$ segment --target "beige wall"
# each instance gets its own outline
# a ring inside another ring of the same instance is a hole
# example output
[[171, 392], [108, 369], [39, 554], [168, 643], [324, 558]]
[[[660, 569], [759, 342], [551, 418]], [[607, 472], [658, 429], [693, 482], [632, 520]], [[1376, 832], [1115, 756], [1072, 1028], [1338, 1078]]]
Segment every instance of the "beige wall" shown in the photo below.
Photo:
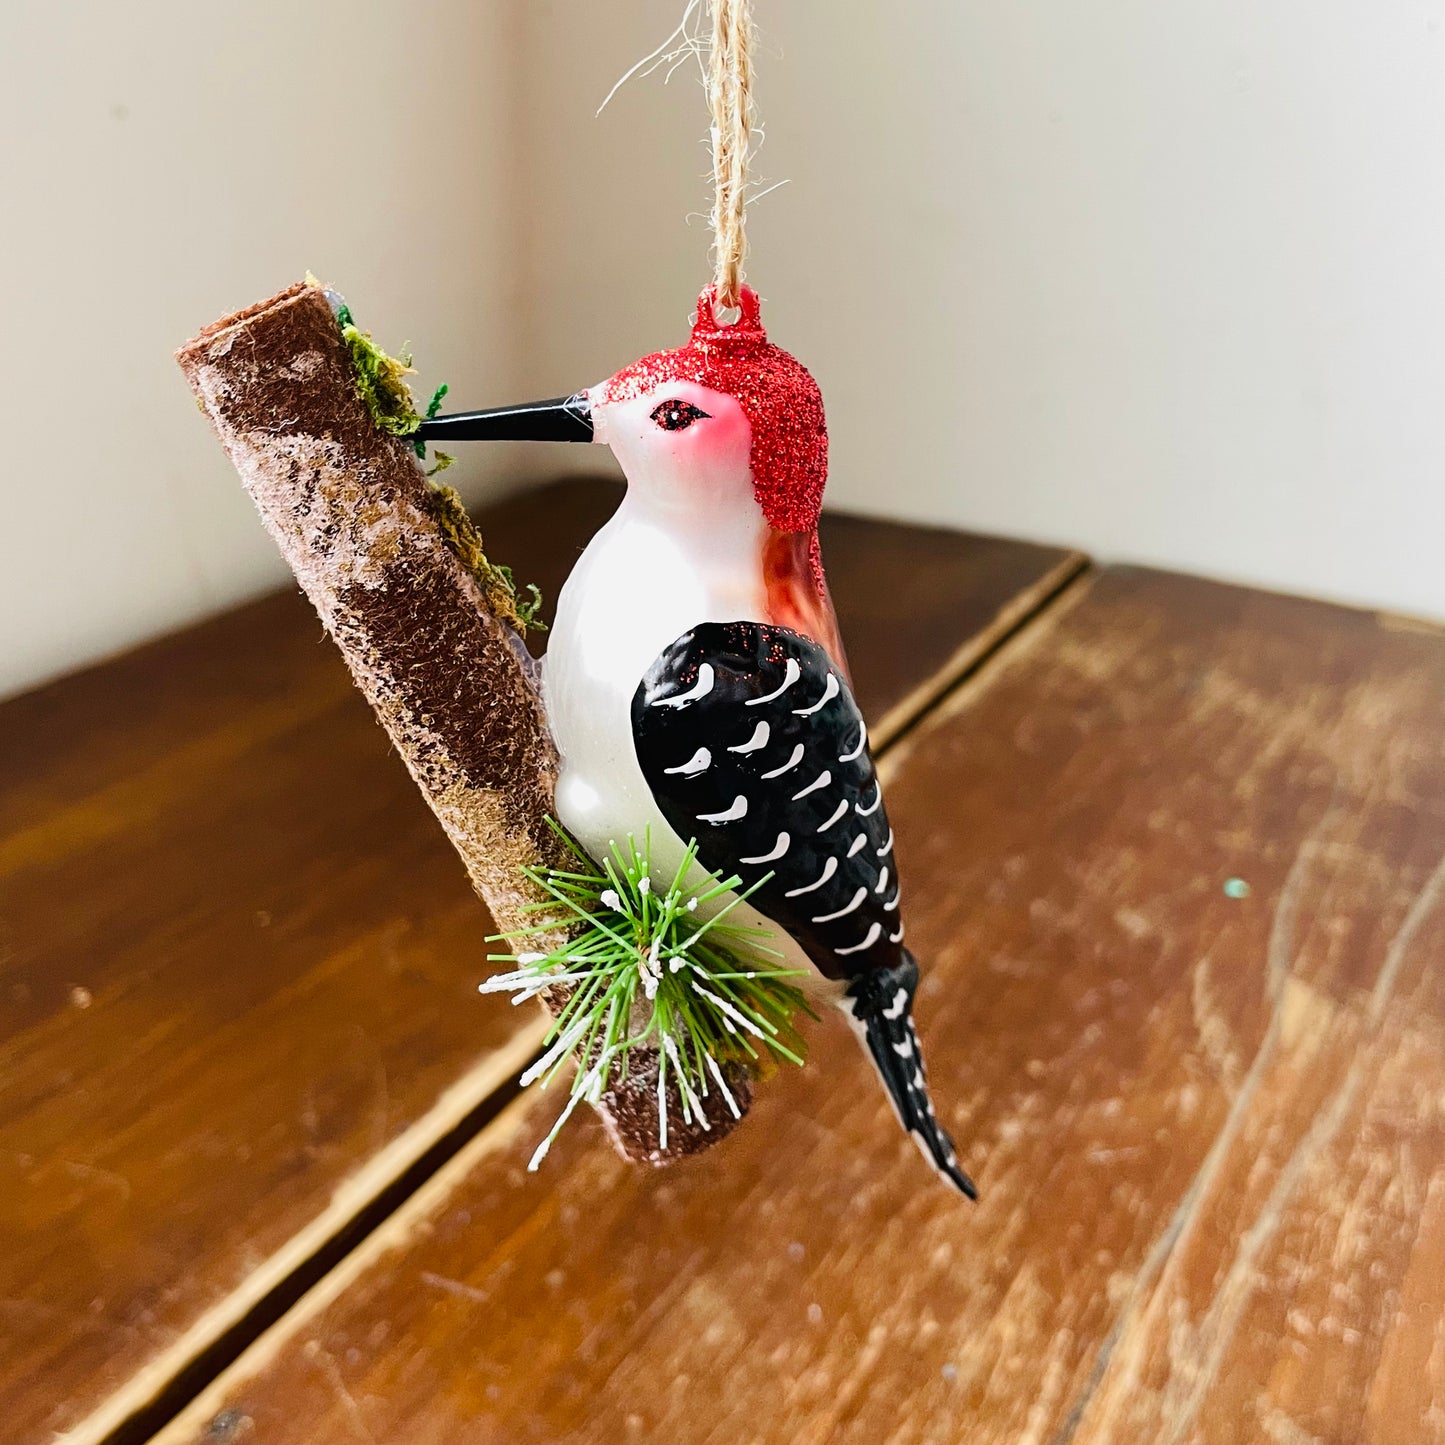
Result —
[[202, 323], [297, 280], [306, 268], [345, 281], [362, 321], [387, 343], [411, 339], [425, 355], [426, 381], [446, 377], [468, 394], [512, 389], [513, 326], [515, 45], [510, 9], [463, 0], [296, 0], [215, 4], [186, 0], [9, 0], [0, 49], [3, 335], [0, 382], [12, 435], [0, 484], [0, 691], [11, 690], [283, 582], [286, 573], [186, 389], [171, 352]]
[[[959, 0], [756, 0], [766, 32], [758, 89], [768, 132], [758, 168], [790, 184], [759, 202], [752, 218], [753, 268], [773, 337], [816, 371], [830, 410], [833, 504], [1085, 546], [1101, 554], [1445, 617], [1445, 5], [1402, 0], [1119, 0], [1103, 3]], [[537, 193], [527, 284], [539, 385], [567, 386], [678, 334], [700, 275], [706, 228], [678, 217], [706, 206], [696, 87], [690, 77], [635, 82], [593, 123], [598, 92], [674, 23], [674, 0], [622, 0], [605, 8], [556, 2], [531, 9], [528, 72], [547, 76], [521, 126], [539, 169], [592, 181]]]
[[[758, 171], [791, 182], [755, 208], [753, 274], [773, 336], [815, 369], [830, 407], [834, 504], [1084, 545], [1101, 553], [1445, 617], [1445, 405], [1445, 9], [1401, 0], [1217, 0], [1213, 3], [755, 0], [765, 33], [758, 92], [768, 132]], [[311, 269], [342, 281], [380, 340], [417, 344], [427, 383], [447, 378], [462, 405], [555, 394], [596, 380], [642, 351], [679, 340], [706, 265], [706, 162], [702, 100], [692, 72], [634, 82], [594, 121], [610, 83], [674, 24], [681, 0], [412, 0], [407, 4], [24, 1], [9, 8], [3, 66], [4, 385], [21, 443], [10, 448], [0, 546], [0, 690], [21, 685], [280, 581], [281, 570], [170, 362], [170, 350], [201, 322]], [[581, 449], [467, 456], [462, 474], [470, 497], [600, 457]], [[101, 359], [78, 366], [77, 337]]]

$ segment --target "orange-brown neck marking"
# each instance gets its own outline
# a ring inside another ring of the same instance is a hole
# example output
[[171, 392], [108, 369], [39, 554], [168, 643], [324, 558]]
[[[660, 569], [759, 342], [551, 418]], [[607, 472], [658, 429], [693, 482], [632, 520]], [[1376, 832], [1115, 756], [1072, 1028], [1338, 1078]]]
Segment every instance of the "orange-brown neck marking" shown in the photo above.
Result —
[[816, 641], [826, 649], [851, 686], [851, 677], [822, 567], [817, 531], [797, 532], [772, 528], [769, 532], [764, 548], [763, 571], [768, 619], [773, 624], [790, 628]]

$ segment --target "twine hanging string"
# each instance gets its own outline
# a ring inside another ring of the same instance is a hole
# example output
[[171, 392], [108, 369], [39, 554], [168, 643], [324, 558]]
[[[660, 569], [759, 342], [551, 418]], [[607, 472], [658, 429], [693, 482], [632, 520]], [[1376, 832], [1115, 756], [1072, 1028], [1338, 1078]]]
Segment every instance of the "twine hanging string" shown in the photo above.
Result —
[[[717, 307], [735, 311], [739, 304], [747, 253], [746, 226], [750, 159], [761, 134], [754, 126], [752, 50], [755, 37], [750, 0], [687, 0], [680, 23], [660, 46], [633, 66], [617, 81], [598, 109], [599, 116], [627, 81], [665, 67], [665, 82], [690, 57], [698, 61], [709, 104], [715, 202], [708, 218], [713, 230], [714, 287]], [[711, 34], [704, 33], [700, 20], [705, 4], [711, 17]], [[779, 181], [750, 198], [755, 201], [785, 182]]]
[[711, 0], [712, 36], [706, 82], [711, 118], [711, 139], [715, 196], [710, 219], [714, 233], [714, 279], [717, 305], [734, 309], [738, 307], [747, 253], [746, 216], [748, 167], [752, 145], [753, 115], [751, 51], [753, 32], [750, 0]]

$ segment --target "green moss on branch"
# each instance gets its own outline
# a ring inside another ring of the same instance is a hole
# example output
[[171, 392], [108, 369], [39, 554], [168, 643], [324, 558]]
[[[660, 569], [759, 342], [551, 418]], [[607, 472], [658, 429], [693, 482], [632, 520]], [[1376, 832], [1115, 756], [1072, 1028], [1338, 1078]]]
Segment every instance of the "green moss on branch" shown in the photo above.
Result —
[[[349, 352], [359, 394], [378, 428], [392, 436], [411, 439], [419, 461], [427, 460], [427, 445], [417, 434], [424, 420], [435, 417], [449, 388], [443, 383], [431, 396], [424, 414], [418, 411], [406, 378], [415, 374], [408, 348], [393, 358], [356, 325], [348, 306], [341, 302], [336, 316]], [[448, 546], [475, 579], [493, 613], [523, 634], [528, 630], [546, 630], [539, 617], [543, 598], [535, 584], [518, 587], [510, 568], [487, 559], [481, 536], [458, 493], [451, 487], [432, 480], [431, 486], [437, 523]], [[453, 463], [453, 457], [436, 450], [432, 467], [426, 474], [430, 480]]]

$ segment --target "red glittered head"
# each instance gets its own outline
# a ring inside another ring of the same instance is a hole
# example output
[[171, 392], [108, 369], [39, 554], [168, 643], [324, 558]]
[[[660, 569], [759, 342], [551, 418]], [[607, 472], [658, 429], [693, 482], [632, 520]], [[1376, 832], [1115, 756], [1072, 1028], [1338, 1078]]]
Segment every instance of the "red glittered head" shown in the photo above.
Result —
[[827, 469], [827, 435], [821, 393], [809, 372], [791, 355], [768, 342], [760, 320], [759, 298], [749, 286], [741, 289], [739, 319], [732, 325], [721, 324], [715, 317], [715, 289], [710, 285], [701, 293], [690, 341], [683, 347], [646, 356], [616, 374], [605, 384], [605, 401], [622, 402], [648, 393], [666, 381], [686, 380], [736, 399], [751, 427], [750, 465], [755, 496], [769, 526], [783, 532], [811, 532], [817, 527]]

